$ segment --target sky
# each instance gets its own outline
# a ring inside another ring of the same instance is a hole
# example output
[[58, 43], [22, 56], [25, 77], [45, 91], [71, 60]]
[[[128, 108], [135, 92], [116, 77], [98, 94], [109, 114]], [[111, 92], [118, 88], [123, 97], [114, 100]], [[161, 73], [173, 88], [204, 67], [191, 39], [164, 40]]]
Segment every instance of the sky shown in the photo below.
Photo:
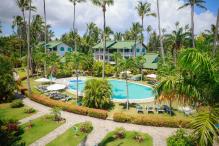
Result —
[[[129, 29], [133, 22], [140, 22], [140, 19], [135, 8], [139, 0], [114, 0], [114, 6], [107, 7], [106, 20], [107, 26], [110, 26], [114, 32], [123, 32]], [[48, 23], [51, 25], [56, 37], [59, 38], [63, 34], [70, 31], [72, 29], [73, 15], [73, 5], [67, 0], [46, 0], [47, 15]], [[182, 10], [178, 10], [179, 7], [184, 4], [184, 0], [160, 0], [161, 27], [166, 29], [169, 33], [175, 28], [175, 24], [178, 20], [182, 26], [190, 23], [190, 8], [188, 7]], [[81, 3], [76, 6], [76, 27], [78, 31], [81, 35], [86, 32], [86, 24], [92, 22], [96, 23], [98, 27], [102, 28], [103, 26], [102, 9], [93, 5], [89, 0], [85, 3]], [[219, 8], [219, 0], [206, 0], [207, 11], [197, 8], [195, 10], [195, 33], [198, 34], [205, 29], [209, 29], [211, 24], [215, 24], [216, 22], [217, 9]], [[0, 19], [3, 30], [3, 35], [8, 35], [12, 34], [11, 24], [13, 20], [13, 16], [21, 15], [21, 11], [19, 9], [16, 5], [16, 0], [0, 0]], [[157, 31], [157, 18], [150, 17], [146, 17], [144, 21], [144, 29], [150, 24], [154, 30]], [[32, 0], [34, 5], [37, 7], [37, 13], [32, 14], [34, 15], [39, 14], [43, 16], [43, 0]], [[153, 12], [157, 12], [156, 7], [156, 0], [141, 0], [139, 1], [147, 2], [151, 3], [151, 8]]]

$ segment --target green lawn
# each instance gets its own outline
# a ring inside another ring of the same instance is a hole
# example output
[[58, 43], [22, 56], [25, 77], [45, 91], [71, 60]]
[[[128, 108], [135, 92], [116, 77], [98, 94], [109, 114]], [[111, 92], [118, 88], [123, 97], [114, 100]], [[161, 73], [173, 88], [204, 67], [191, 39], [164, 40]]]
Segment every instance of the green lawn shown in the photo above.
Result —
[[115, 133], [115, 131], [111, 131], [113, 132], [109, 132], [102, 141], [99, 145], [100, 146], [153, 146], [153, 142], [152, 137], [145, 133], [136, 132], [138, 133], [140, 133], [144, 138], [145, 139], [141, 142], [137, 142], [134, 138], [134, 137], [136, 134], [137, 133], [134, 131], [126, 131], [125, 134], [125, 138], [121, 139], [117, 138], [116, 140], [113, 136]]
[[47, 146], [76, 146], [82, 142], [82, 140], [84, 140], [88, 134], [86, 133], [80, 132], [80, 130], [77, 130], [77, 131], [72, 128], [75, 127], [80, 127], [81, 123], [80, 123], [78, 124], [77, 124], [71, 128], [67, 130], [64, 134], [61, 135], [53, 141], [48, 144]]
[[30, 129], [29, 127], [30, 123], [26, 123], [26, 124], [20, 126], [24, 129], [24, 132], [21, 137], [23, 138], [21, 140], [25, 142], [26, 145], [29, 145], [37, 140], [42, 137], [46, 135], [50, 132], [57, 128], [58, 127], [64, 123], [62, 122], [53, 121], [50, 116], [50, 118], [45, 118], [49, 116], [45, 116], [41, 117], [32, 121], [33, 126]]
[[19, 120], [27, 117], [31, 115], [33, 114], [29, 114], [24, 112], [25, 108], [27, 108], [26, 106], [19, 108], [12, 108], [10, 107], [10, 103], [5, 103], [7, 104], [0, 104], [0, 117], [3, 119], [10, 119]]

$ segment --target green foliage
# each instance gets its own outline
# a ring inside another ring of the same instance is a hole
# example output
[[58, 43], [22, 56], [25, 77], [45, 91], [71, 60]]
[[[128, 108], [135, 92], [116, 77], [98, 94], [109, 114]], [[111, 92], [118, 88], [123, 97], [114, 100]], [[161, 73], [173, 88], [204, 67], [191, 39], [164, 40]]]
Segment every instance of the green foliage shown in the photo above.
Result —
[[172, 117], [158, 117], [154, 115], [138, 115], [126, 114], [121, 112], [117, 112], [113, 114], [113, 120], [117, 122], [127, 123], [131, 123], [141, 125], [153, 126], [160, 127], [169, 127], [178, 128], [182, 127], [185, 128], [189, 128], [189, 124], [191, 121], [187, 119]]
[[[102, 75], [102, 67], [103, 63], [98, 61], [96, 61], [93, 66], [93, 75], [97, 77], [101, 77]], [[114, 72], [114, 67], [113, 66], [109, 64], [105, 64], [105, 75], [108, 76], [112, 76]]]
[[85, 123], [81, 123], [80, 127], [80, 131], [84, 133], [90, 133], [93, 129], [92, 123], [90, 122], [83, 122]]
[[87, 80], [85, 84], [84, 93], [85, 95], [82, 101], [84, 106], [91, 107], [91, 108], [95, 108], [106, 109], [110, 107], [111, 103], [111, 99], [112, 92], [111, 87], [108, 81], [107, 80], [97, 79], [89, 79], [91, 80]]
[[121, 139], [125, 138], [125, 134], [126, 130], [123, 128], [117, 128], [114, 133], [113, 137], [116, 139]]
[[171, 136], [167, 139], [167, 145], [170, 146], [195, 146], [194, 142], [191, 136], [188, 135], [185, 131], [186, 130], [180, 129], [179, 129], [175, 132], [177, 133]]
[[23, 132], [22, 130], [18, 125], [17, 121], [11, 120], [1, 120], [0, 118], [0, 145], [3, 146], [13, 146], [11, 145], [18, 146], [25, 145], [24, 143], [20, 141], [21, 137], [21, 135]]
[[24, 112], [28, 114], [35, 113], [37, 111], [33, 108], [26, 108], [25, 107]]
[[13, 76], [13, 71], [11, 63], [10, 63], [8, 58], [1, 55], [0, 56], [0, 67], [1, 65], [0, 74], [0, 102], [4, 101], [9, 100], [9, 99], [13, 93], [15, 88], [15, 82]]
[[201, 112], [198, 113], [194, 118], [191, 124], [191, 126], [193, 129], [193, 135], [194, 135], [197, 142], [200, 146], [208, 146], [213, 145], [214, 138], [217, 138], [219, 133], [218, 129], [216, 126], [217, 123], [218, 125], [219, 117], [219, 110], [217, 109], [210, 109], [209, 111]]
[[53, 120], [58, 121], [62, 120], [61, 119], [61, 109], [58, 107], [54, 107], [52, 110], [51, 115], [53, 116]]
[[23, 101], [20, 99], [19, 99], [12, 101], [12, 102], [10, 106], [13, 108], [19, 108], [24, 106]]

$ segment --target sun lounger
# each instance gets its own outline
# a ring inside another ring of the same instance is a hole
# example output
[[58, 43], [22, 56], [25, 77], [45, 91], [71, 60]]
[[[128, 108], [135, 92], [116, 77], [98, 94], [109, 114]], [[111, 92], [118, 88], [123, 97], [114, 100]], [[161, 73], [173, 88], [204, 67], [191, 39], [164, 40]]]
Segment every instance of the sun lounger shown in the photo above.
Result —
[[140, 105], [136, 105], [137, 114], [138, 113], [143, 113], [143, 107]]
[[163, 108], [165, 112], [171, 115], [174, 115], [174, 113], [172, 109], [168, 106], [167, 105], [163, 105]]
[[160, 113], [164, 113], [165, 111], [163, 107], [158, 106], [157, 105], [156, 110], [158, 114]]
[[154, 113], [154, 109], [153, 106], [148, 106], [147, 105], [146, 110], [148, 114], [150, 113]]

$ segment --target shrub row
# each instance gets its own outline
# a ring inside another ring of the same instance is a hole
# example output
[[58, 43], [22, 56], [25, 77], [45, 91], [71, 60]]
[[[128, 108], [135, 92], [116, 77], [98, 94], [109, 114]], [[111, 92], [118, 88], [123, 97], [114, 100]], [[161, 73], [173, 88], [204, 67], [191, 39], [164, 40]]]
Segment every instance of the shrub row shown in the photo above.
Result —
[[179, 127], [185, 128], [189, 128], [189, 124], [191, 121], [187, 119], [178, 118], [174, 117], [162, 117], [154, 115], [135, 115], [127, 114], [120, 112], [116, 113], [114, 113], [113, 118], [113, 120], [117, 122], [130, 123], [134, 124], [150, 126], [164, 127], [181, 128]]
[[[71, 103], [67, 103], [59, 101], [53, 100], [43, 95], [39, 95], [33, 92], [31, 96], [29, 96], [30, 99], [37, 102], [50, 107], [58, 107], [66, 111], [71, 112], [77, 114], [83, 115], [87, 115], [93, 117], [102, 119], [106, 119], [108, 114], [108, 112], [104, 110], [93, 109], [81, 106], [72, 105]], [[28, 91], [27, 90], [24, 92], [26, 96], [28, 95]]]

